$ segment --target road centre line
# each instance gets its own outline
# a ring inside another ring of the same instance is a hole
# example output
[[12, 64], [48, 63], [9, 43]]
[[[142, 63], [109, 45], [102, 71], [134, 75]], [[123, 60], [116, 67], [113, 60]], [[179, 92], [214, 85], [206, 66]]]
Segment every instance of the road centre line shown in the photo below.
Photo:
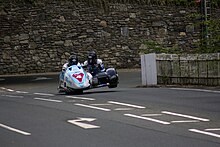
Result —
[[209, 129], [205, 129], [205, 131], [220, 131], [220, 128], [211, 128]]
[[33, 98], [36, 100], [40, 100], [45, 101], [54, 102], [61, 103], [63, 101], [50, 99], [38, 98]]
[[4, 96], [14, 98], [23, 98], [24, 96], [11, 95], [1, 95]]
[[132, 114], [125, 114], [123, 115], [127, 116], [140, 119], [146, 120], [158, 123], [166, 125], [172, 124], [171, 123], [159, 120], [147, 117], [144, 117]]
[[209, 119], [201, 118], [193, 116], [182, 114], [171, 112], [166, 111], [162, 111], [161, 113], [171, 115], [182, 117], [193, 119], [207, 122], [207, 121], [211, 121]]
[[24, 131], [19, 130], [15, 128], [10, 127], [0, 123], [0, 127], [4, 128], [11, 131], [24, 135], [26, 135], [27, 136], [32, 134]]
[[98, 106], [111, 106], [113, 104], [104, 103], [102, 104], [91, 104], [89, 105]]
[[6, 90], [10, 92], [13, 92], [14, 90], [3, 87], [1, 87], [2, 90]]
[[9, 91], [10, 92], [14, 92], [14, 91], [18, 93], [27, 93], [29, 92], [21, 91], [17, 91], [10, 89], [8, 89], [4, 87], [0, 87], [0, 89]]
[[33, 93], [36, 95], [49, 96], [56, 96], [54, 94], [42, 93]]
[[196, 133], [203, 134], [215, 137], [220, 138], [220, 135], [214, 133], [203, 131], [196, 129], [189, 129], [190, 132], [195, 132]]
[[4, 78], [0, 78], [0, 81], [5, 81], [5, 79]]
[[14, 90], [10, 89], [5, 89], [10, 92], [14, 92]]
[[21, 91], [16, 91], [16, 93], [20, 93], [25, 94], [29, 92]]
[[155, 116], [162, 116], [162, 114], [142, 114], [141, 116], [145, 117], [149, 117], [150, 115], [150, 117]]
[[108, 103], [113, 104], [119, 105], [132, 107], [142, 109], [146, 108], [147, 107], [141, 106], [130, 104], [124, 103], [112, 101], [108, 101]]
[[68, 98], [76, 99], [85, 100], [94, 101], [96, 99], [91, 98], [81, 97], [69, 96], [65, 96]]
[[77, 103], [73, 105], [79, 106], [82, 106], [83, 107], [95, 109], [105, 111], [112, 111], [109, 109], [103, 108], [94, 106], [88, 105]]
[[113, 110], [120, 111], [126, 111], [133, 110], [133, 108], [117, 108]]
[[171, 123], [195, 123], [200, 121], [197, 120], [182, 120], [178, 121], [171, 121]]

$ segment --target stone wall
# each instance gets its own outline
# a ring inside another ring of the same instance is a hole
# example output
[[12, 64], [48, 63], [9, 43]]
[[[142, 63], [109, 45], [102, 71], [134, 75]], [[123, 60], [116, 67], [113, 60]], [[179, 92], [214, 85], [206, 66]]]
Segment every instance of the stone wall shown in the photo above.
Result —
[[140, 50], [147, 49], [143, 42], [147, 40], [154, 40], [166, 46], [177, 46], [182, 50], [192, 50], [195, 42], [199, 41], [199, 28], [192, 26], [196, 20], [191, 20], [186, 16], [198, 10], [194, 8], [150, 6], [130, 5], [119, 4], [115, 5], [111, 5], [108, 13], [94, 7], [88, 6], [82, 3], [60, 2], [54, 2], [50, 4], [24, 5], [16, 5], [8, 4], [4, 9], [0, 9], [0, 74], [19, 74], [46, 72], [52, 72], [59, 71], [66, 60], [72, 52], [78, 53], [81, 62], [85, 61], [87, 51], [92, 50], [96, 50], [100, 58], [102, 58], [106, 66], [113, 66], [117, 68], [135, 68], [140, 67]]
[[187, 84], [216, 86], [220, 86], [220, 53], [214, 53], [212, 54], [185, 54], [180, 55], [174, 54], [157, 54], [156, 56], [157, 66], [157, 70], [158, 84], [181, 84], [185, 85]]

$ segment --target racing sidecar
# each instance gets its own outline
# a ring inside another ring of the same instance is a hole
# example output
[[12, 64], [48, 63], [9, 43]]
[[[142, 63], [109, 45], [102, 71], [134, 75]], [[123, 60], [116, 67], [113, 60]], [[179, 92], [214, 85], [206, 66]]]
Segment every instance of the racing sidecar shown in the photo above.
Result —
[[108, 86], [109, 88], [113, 88], [117, 87], [118, 83], [118, 76], [117, 71], [113, 68], [109, 68], [104, 72], [97, 73], [96, 75], [92, 76], [92, 79], [90, 79], [89, 73], [87, 73], [82, 66], [73, 65], [69, 67], [66, 70], [61, 72], [59, 76], [59, 83], [58, 90], [59, 92], [72, 93], [76, 93], [80, 94], [83, 93], [84, 90], [87, 90], [92, 88], [96, 88]]

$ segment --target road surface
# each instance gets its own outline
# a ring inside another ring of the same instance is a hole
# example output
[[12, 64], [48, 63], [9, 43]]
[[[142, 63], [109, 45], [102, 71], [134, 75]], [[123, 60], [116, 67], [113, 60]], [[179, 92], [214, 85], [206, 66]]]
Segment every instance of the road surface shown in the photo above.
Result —
[[94, 89], [86, 91], [81, 95], [68, 95], [57, 93], [58, 75], [36, 75], [20, 77], [0, 77], [0, 146], [3, 147], [220, 147], [220, 92], [217, 90], [213, 90], [182, 88], [136, 88], [141, 84], [140, 71], [129, 72], [123, 71], [119, 73], [119, 87], [112, 89], [104, 88]]

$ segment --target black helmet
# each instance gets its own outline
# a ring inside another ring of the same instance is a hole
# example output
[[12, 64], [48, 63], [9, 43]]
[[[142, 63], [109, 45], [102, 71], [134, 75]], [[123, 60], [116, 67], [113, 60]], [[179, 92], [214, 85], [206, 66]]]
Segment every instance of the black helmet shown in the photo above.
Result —
[[78, 59], [77, 55], [71, 55], [69, 58], [69, 63], [68, 64], [69, 66], [76, 65], [77, 65], [78, 61]]
[[97, 56], [95, 51], [91, 51], [91, 53], [90, 51], [87, 57], [88, 59], [88, 64], [91, 65], [93, 65], [97, 63]]

